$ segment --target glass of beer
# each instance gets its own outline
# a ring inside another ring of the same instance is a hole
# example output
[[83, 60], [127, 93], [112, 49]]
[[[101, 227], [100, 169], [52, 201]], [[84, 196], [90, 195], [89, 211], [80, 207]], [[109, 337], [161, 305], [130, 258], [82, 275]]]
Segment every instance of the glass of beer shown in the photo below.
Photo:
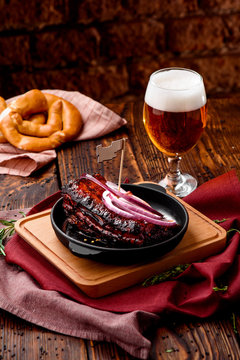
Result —
[[196, 72], [189, 69], [175, 68], [167, 68], [156, 71], [150, 77], [145, 94], [143, 116], [144, 126], [149, 137], [155, 146], [168, 157], [169, 170], [165, 178], [158, 183], [171, 192], [180, 197], [184, 197], [193, 191], [197, 186], [197, 180], [189, 174], [182, 174], [179, 167], [181, 156], [190, 150], [195, 146], [203, 131], [206, 125], [206, 94], [202, 76]]

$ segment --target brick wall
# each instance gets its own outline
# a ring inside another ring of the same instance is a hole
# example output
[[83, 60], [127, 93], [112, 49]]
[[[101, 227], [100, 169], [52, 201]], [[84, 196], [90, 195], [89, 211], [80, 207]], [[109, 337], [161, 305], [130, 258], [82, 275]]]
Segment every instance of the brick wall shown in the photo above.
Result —
[[173, 66], [181, 66], [195, 69], [203, 75], [208, 95], [210, 96], [235, 92], [240, 92], [240, 0], [65, 0], [0, 0], [0, 95], [6, 98], [22, 93], [32, 88], [57, 88], [69, 90], [78, 90], [104, 103], [109, 102], [142, 98], [146, 87], [149, 75], [158, 68]]

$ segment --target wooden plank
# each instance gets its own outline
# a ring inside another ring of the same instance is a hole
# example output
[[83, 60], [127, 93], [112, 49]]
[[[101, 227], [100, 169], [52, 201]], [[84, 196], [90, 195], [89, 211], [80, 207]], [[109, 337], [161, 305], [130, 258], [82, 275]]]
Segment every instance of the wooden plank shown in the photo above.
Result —
[[0, 359], [22, 359], [26, 360], [45, 359], [66, 359], [70, 360], [81, 359], [87, 359], [88, 350], [85, 341], [81, 339], [67, 336], [53, 332], [32, 324], [4, 311], [0, 310], [1, 327], [0, 332], [1, 341], [0, 348]]
[[238, 341], [233, 331], [232, 314], [229, 310], [224, 314], [212, 317], [209, 319], [203, 319], [199, 320], [193, 319], [184, 320], [181, 318], [175, 317], [170, 317], [167, 322], [163, 318], [163, 325], [156, 330], [150, 357], [152, 359], [168, 359], [173, 358], [179, 360], [187, 358], [192, 359], [203, 359], [207, 358], [212, 359], [240, 359], [240, 350]]
[[13, 176], [0, 175], [0, 210], [9, 209], [17, 209], [27, 207], [31, 207], [35, 205], [42, 200], [48, 196], [59, 190], [58, 183], [57, 173], [55, 163], [53, 162], [31, 176], [27, 177]]

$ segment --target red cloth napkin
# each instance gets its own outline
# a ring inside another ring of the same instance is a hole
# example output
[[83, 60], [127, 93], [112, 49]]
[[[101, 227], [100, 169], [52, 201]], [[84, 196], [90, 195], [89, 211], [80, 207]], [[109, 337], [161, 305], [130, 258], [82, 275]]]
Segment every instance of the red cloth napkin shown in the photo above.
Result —
[[[131, 315], [138, 314], [137, 329], [134, 330], [142, 333], [142, 326], [151, 324], [157, 320], [156, 315], [168, 312], [192, 315], [203, 318], [211, 315], [218, 310], [240, 301], [240, 260], [239, 249], [240, 233], [233, 232], [227, 247], [223, 252], [198, 263], [194, 263], [182, 274], [176, 279], [145, 288], [139, 285], [99, 299], [92, 299], [84, 294], [35, 251], [16, 235], [6, 245], [7, 262], [17, 264], [32, 276], [46, 292], [53, 291], [52, 299], [61, 297], [60, 293], [86, 306], [88, 310], [101, 309], [102, 315], [109, 311]], [[221, 219], [226, 218], [227, 220], [220, 224], [227, 230], [231, 228], [240, 229], [240, 183], [235, 172], [232, 171], [202, 185], [184, 200], [212, 219]], [[134, 347], [131, 340], [125, 339], [127, 344], [119, 340], [119, 327], [111, 329], [111, 340], [117, 342], [133, 355], [143, 358], [147, 356], [150, 344], [141, 345], [143, 339], [137, 338]], [[33, 208], [30, 213], [38, 212], [52, 206], [59, 197], [61, 193], [56, 193]], [[224, 285], [228, 286], [227, 291], [214, 291], [213, 288], [218, 285], [218, 281], [224, 278]], [[45, 326], [51, 328], [51, 316]], [[121, 330], [127, 325], [124, 321], [121, 325]], [[64, 332], [63, 328], [59, 327], [57, 331]], [[144, 316], [144, 322], [140, 319]], [[102, 326], [104, 329], [104, 319]]]
[[[50, 93], [65, 99], [67, 100], [77, 107], [82, 116], [83, 122], [83, 128], [79, 135], [74, 141], [79, 141], [101, 137], [117, 129], [126, 124], [126, 120], [121, 117], [100, 103], [76, 91], [52, 90], [43, 90], [43, 92]], [[55, 158], [56, 158], [56, 154], [55, 150], [51, 150], [43, 151], [38, 153], [34, 152], [29, 152], [18, 149], [8, 143], [0, 143], [0, 174], [6, 174], [24, 176], [28, 176], [35, 171], [44, 166]], [[13, 97], [6, 102], [9, 103], [18, 97]]]

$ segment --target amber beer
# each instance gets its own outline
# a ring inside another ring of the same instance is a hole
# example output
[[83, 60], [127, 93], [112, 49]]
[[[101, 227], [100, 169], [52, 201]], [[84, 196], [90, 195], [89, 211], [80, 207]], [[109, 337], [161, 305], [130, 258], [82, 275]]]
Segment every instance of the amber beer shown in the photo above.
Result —
[[146, 92], [145, 97], [143, 116], [145, 128], [151, 140], [160, 151], [171, 157], [180, 156], [188, 151], [195, 146], [203, 131], [206, 125], [206, 97], [205, 90], [201, 76], [195, 72], [187, 70], [185, 71], [171, 68], [167, 71], [153, 73], [150, 78]]

